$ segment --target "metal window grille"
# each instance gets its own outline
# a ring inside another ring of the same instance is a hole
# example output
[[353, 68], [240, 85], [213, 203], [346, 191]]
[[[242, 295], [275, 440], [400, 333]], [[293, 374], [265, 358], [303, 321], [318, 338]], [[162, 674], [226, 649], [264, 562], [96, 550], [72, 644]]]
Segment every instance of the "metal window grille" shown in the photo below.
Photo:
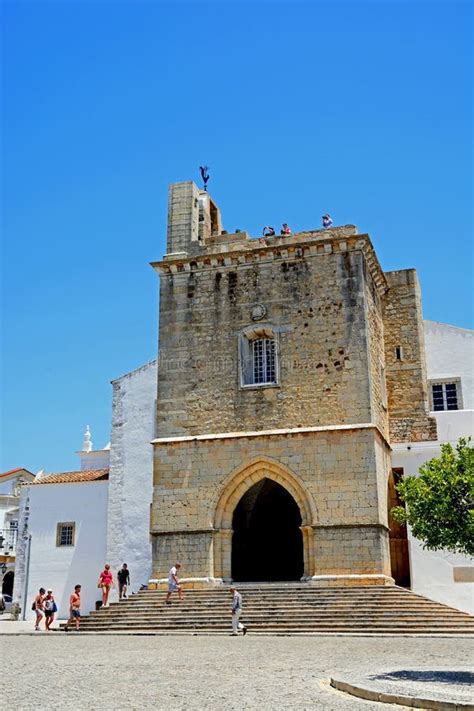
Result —
[[59, 528], [58, 545], [61, 546], [70, 546], [74, 544], [74, 524], [59, 524]]
[[276, 370], [275, 347], [275, 341], [271, 338], [259, 338], [251, 341], [252, 353], [253, 377], [254, 384], [276, 383]]
[[433, 411], [458, 410], [458, 406], [457, 383], [440, 383], [432, 385], [432, 389]]

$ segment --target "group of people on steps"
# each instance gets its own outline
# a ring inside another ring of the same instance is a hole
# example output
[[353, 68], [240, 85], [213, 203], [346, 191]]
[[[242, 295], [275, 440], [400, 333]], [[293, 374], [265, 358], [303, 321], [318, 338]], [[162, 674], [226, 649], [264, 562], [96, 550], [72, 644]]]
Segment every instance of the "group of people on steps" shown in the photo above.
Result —
[[[58, 608], [51, 589], [47, 590], [41, 587], [33, 603], [32, 608], [36, 613], [35, 630], [39, 630], [41, 621], [45, 618], [45, 631], [49, 631]], [[81, 616], [81, 584], [76, 584], [69, 600], [69, 616], [64, 629], [66, 633], [73, 624], [79, 632]], [[232, 635], [237, 636], [240, 632], [245, 636], [248, 628], [240, 622], [242, 611], [242, 596], [234, 586], [228, 590], [232, 596]], [[178, 562], [170, 568], [168, 576], [168, 589], [164, 604], [171, 605], [171, 597], [174, 592], [178, 593], [179, 600], [183, 600], [183, 590], [178, 578], [178, 573], [182, 565]], [[102, 606], [107, 608], [110, 591], [114, 584], [114, 580], [110, 565], [106, 563], [104, 570], [100, 573], [97, 585], [102, 591]], [[119, 600], [127, 598], [127, 590], [130, 583], [130, 576], [127, 564], [124, 563], [117, 574], [119, 593]]]
[[[46, 590], [41, 587], [33, 602], [32, 607], [36, 614], [35, 625], [35, 630], [40, 630], [40, 623], [45, 619], [45, 631], [49, 631], [54, 620], [54, 616], [58, 609], [52, 590]], [[77, 632], [80, 628], [81, 608], [81, 592], [82, 586], [78, 583], [69, 597], [69, 617], [64, 629], [68, 632], [70, 626], [74, 625]], [[104, 568], [100, 573], [97, 585], [102, 592], [102, 606], [107, 608], [110, 591], [114, 584], [114, 579], [109, 564], [106, 564]], [[119, 599], [123, 599], [127, 597], [127, 590], [130, 583], [130, 576], [127, 564], [125, 562], [117, 574], [119, 593]]]

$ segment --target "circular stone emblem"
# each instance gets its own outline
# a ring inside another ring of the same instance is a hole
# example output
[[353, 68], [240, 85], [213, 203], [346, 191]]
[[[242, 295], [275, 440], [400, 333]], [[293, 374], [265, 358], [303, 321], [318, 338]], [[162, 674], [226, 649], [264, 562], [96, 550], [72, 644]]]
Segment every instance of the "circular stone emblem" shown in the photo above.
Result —
[[252, 320], [257, 321], [263, 319], [266, 314], [266, 310], [265, 306], [259, 304], [255, 306], [254, 306], [251, 311], [251, 316]]

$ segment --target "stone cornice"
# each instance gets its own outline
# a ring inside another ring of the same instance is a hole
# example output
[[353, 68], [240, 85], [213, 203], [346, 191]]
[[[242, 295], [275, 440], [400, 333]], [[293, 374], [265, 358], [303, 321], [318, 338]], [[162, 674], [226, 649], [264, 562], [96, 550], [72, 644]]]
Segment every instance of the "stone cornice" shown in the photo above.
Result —
[[163, 445], [185, 443], [196, 441], [206, 441], [241, 438], [266, 437], [270, 436], [293, 435], [312, 433], [370, 430], [376, 431], [384, 442], [390, 447], [390, 445], [386, 437], [379, 427], [374, 423], [353, 423], [355, 424], [337, 425], [332, 425], [308, 427], [254, 431], [244, 431], [221, 433], [164, 437], [157, 438], [151, 441], [151, 445]]
[[249, 239], [245, 233], [234, 235], [226, 235], [228, 239], [224, 242], [212, 240], [195, 255], [190, 255], [184, 252], [166, 255], [162, 261], [151, 262], [151, 265], [160, 276], [166, 276], [183, 273], [197, 273], [208, 270], [245, 267], [257, 263], [269, 263], [280, 260], [284, 261], [311, 258], [336, 253], [343, 253], [351, 251], [362, 251], [375, 284], [381, 295], [387, 291], [388, 285], [368, 234], [358, 234], [355, 226], [345, 226], [332, 229], [296, 233], [287, 237], [276, 237]]

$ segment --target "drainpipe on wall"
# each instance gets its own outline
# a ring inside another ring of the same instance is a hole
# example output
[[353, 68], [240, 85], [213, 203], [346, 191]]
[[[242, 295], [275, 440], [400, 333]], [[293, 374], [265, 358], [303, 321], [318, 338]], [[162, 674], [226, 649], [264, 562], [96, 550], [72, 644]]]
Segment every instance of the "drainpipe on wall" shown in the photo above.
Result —
[[24, 621], [26, 618], [27, 600], [27, 596], [29, 577], [30, 558], [31, 544], [31, 534], [28, 535], [27, 544], [26, 564], [25, 569], [25, 581], [23, 595], [23, 599], [22, 620]]

